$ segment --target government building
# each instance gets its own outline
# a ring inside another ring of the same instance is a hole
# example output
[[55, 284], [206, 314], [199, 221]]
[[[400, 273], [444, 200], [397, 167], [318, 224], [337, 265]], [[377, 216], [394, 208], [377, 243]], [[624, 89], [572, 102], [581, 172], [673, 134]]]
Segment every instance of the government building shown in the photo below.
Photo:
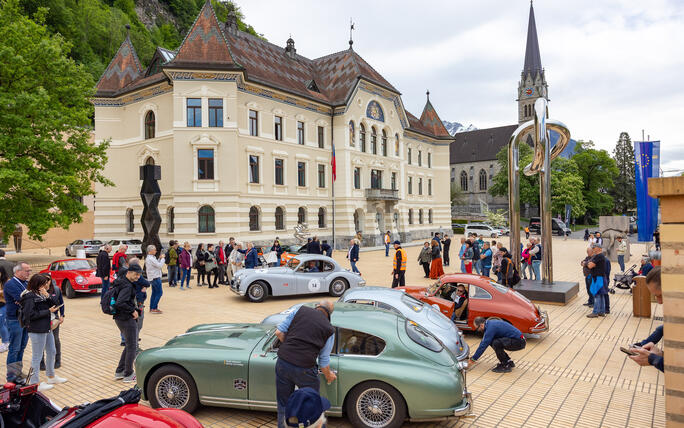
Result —
[[440, 229], [450, 231], [449, 146], [453, 140], [428, 99], [419, 118], [405, 110], [399, 91], [353, 50], [351, 39], [348, 49], [312, 60], [299, 55], [291, 38], [283, 48], [239, 30], [234, 15], [224, 23], [219, 22], [208, 0], [176, 52], [158, 48], [146, 69], [142, 67], [128, 36], [96, 85], [94, 141], [109, 141], [109, 161], [103, 174], [115, 183], [114, 187], [96, 186], [95, 238], [142, 238], [139, 166], [147, 164], [161, 165], [160, 238], [164, 241], [216, 242], [229, 236], [266, 245], [276, 237], [291, 244], [296, 225], [305, 224], [309, 233], [343, 246], [360, 230], [365, 245], [381, 244], [383, 231], [390, 230], [394, 239], [405, 241], [423, 238]]

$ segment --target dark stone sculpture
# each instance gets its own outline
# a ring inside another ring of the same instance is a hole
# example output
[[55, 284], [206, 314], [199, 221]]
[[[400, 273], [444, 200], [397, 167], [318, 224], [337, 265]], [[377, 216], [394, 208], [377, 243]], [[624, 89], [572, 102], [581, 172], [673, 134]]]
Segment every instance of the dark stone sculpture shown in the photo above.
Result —
[[161, 191], [157, 181], [161, 179], [161, 167], [156, 165], [144, 165], [140, 167], [140, 179], [143, 181], [140, 193], [144, 208], [142, 213], [141, 222], [144, 233], [142, 248], [143, 254], [146, 255], [147, 245], [155, 245], [158, 255], [161, 250], [161, 243], [158, 235], [161, 223], [161, 216], [158, 207], [161, 195]]

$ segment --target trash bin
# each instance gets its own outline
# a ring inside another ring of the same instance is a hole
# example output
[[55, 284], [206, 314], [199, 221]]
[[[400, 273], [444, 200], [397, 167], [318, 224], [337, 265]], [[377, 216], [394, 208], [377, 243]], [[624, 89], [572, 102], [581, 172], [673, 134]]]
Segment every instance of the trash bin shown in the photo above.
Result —
[[651, 296], [646, 284], [646, 276], [637, 276], [634, 278], [635, 284], [632, 289], [633, 305], [633, 316], [651, 318]]
[[86, 254], [84, 249], [80, 249], [76, 251], [76, 258], [86, 258]]

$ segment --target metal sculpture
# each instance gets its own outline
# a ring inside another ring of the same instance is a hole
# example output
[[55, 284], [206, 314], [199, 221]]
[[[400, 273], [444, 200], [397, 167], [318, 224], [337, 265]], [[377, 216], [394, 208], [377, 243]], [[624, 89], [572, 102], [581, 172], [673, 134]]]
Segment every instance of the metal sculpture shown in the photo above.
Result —
[[[521, 124], [514, 132], [509, 140], [508, 155], [509, 208], [510, 230], [510, 252], [520, 272], [521, 254], [520, 242], [519, 147], [520, 143], [525, 143], [531, 133], [534, 145], [534, 154], [533, 161], [524, 168], [524, 174], [529, 176], [540, 173], [540, 206], [542, 253], [542, 284], [553, 284], [552, 247], [552, 233], [550, 175], [550, 169], [551, 161], [557, 157], [566, 147], [570, 139], [570, 131], [562, 122], [548, 118], [548, 104], [546, 98], [538, 98], [534, 105], [535, 116], [533, 120]], [[559, 134], [559, 139], [551, 149], [550, 145], [549, 130], [553, 130]]]
[[142, 249], [146, 255], [147, 245], [155, 245], [158, 253], [161, 251], [161, 244], [158, 233], [161, 225], [161, 217], [158, 208], [161, 192], [159, 185], [157, 181], [161, 179], [161, 167], [156, 165], [144, 165], [140, 167], [140, 179], [143, 181], [140, 193], [143, 205], [143, 209], [141, 222], [144, 233]]
[[298, 223], [294, 228], [294, 236], [297, 240], [299, 244], [303, 244], [307, 242], [307, 240], [310, 235], [310, 233], [308, 229], [308, 224], [306, 223]]

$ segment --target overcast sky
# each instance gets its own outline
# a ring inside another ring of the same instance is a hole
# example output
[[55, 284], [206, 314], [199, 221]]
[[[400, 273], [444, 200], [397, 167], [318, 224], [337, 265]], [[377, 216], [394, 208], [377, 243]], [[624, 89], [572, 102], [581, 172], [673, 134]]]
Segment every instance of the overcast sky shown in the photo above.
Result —
[[[406, 109], [419, 116], [425, 103], [425, 91], [429, 88], [431, 101], [442, 119], [482, 128], [517, 123], [517, 86], [523, 64], [529, 9], [528, 0], [379, 1], [237, 0], [247, 22], [270, 41], [282, 46], [291, 33], [299, 55], [314, 58], [348, 48], [350, 16], [355, 24], [354, 49], [400, 91]], [[549, 87], [551, 117], [566, 122], [574, 139], [594, 140], [598, 147], [612, 151], [621, 131], [627, 131], [634, 140], [641, 140], [642, 128], [654, 140], [661, 140], [662, 167], [665, 171], [684, 168], [684, 0], [537, 0], [534, 4], [542, 61]]]

